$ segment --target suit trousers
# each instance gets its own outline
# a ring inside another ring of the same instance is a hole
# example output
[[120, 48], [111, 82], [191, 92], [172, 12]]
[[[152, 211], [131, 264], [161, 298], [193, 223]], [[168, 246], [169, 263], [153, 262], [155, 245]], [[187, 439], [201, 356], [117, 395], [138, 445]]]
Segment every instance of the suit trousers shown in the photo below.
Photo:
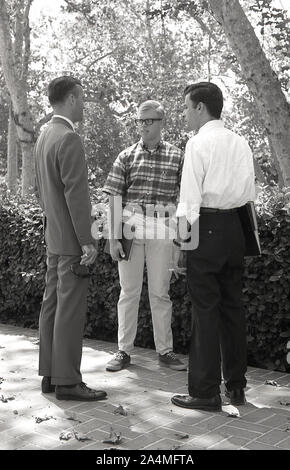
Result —
[[245, 247], [245, 241], [237, 212], [227, 213], [205, 213], [200, 215], [199, 224], [199, 245], [197, 249], [187, 252], [187, 277], [193, 312], [189, 360], [188, 387], [190, 397], [209, 398], [220, 393], [221, 373], [221, 367], [226, 387], [229, 390], [246, 387], [245, 375], [247, 367], [246, 336], [245, 314], [242, 302], [242, 282]]
[[144, 264], [146, 259], [149, 298], [152, 316], [154, 339], [157, 353], [163, 354], [173, 350], [173, 344], [171, 324], [172, 314], [172, 304], [169, 295], [171, 273], [169, 269], [171, 265], [172, 255], [172, 240], [168, 239], [134, 239], [132, 249], [131, 257], [129, 261], [122, 261], [118, 263], [121, 291], [118, 306], [118, 348], [129, 354], [133, 348], [137, 330], [137, 323], [140, 297], [143, 284]]
[[62, 256], [48, 253], [47, 258], [46, 289], [44, 293], [39, 322], [40, 347], [39, 360], [39, 375], [46, 376], [50, 376], [52, 384], [63, 385], [70, 385], [80, 383], [82, 379], [80, 368], [82, 353], [82, 349], [83, 333], [87, 308], [87, 301], [88, 279], [78, 277], [71, 271], [70, 266], [74, 263], [80, 263], [80, 255], [71, 256], [71, 255]]

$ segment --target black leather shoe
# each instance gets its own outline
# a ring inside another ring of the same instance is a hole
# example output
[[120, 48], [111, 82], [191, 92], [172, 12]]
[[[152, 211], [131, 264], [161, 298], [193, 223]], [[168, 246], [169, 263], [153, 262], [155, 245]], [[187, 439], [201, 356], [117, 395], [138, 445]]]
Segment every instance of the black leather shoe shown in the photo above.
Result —
[[174, 395], [171, 400], [173, 404], [184, 408], [201, 410], [210, 411], [222, 411], [221, 402], [221, 398], [219, 394], [211, 398], [195, 398], [188, 395]]
[[42, 380], [41, 385], [42, 393], [53, 393], [55, 390], [55, 385], [51, 384], [51, 377], [47, 376], [44, 376]]
[[85, 383], [81, 382], [81, 383], [74, 385], [70, 386], [56, 385], [56, 398], [59, 400], [65, 400], [86, 401], [95, 401], [105, 399], [107, 396], [107, 392], [103, 391], [94, 390], [88, 387], [87, 387]]
[[247, 404], [246, 403], [245, 393], [243, 388], [239, 389], [236, 389], [228, 391], [227, 389], [225, 392], [225, 396], [230, 399], [230, 403], [235, 406], [243, 405]]

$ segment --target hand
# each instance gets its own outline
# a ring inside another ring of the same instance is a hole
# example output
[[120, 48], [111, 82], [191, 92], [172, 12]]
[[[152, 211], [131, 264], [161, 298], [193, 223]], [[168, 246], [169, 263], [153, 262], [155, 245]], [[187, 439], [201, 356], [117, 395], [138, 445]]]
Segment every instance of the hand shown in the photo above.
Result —
[[96, 247], [92, 244], [88, 245], [85, 245], [81, 247], [84, 254], [81, 257], [80, 265], [85, 265], [87, 266], [93, 263], [94, 263], [95, 260], [97, 256], [97, 251]]
[[122, 261], [125, 256], [125, 254], [123, 250], [121, 242], [118, 240], [110, 240], [110, 254], [113, 260], [116, 261]]
[[173, 243], [172, 256], [172, 268], [169, 270], [173, 272], [177, 279], [179, 278], [179, 275], [186, 275], [186, 253], [185, 251], [181, 251], [179, 247], [174, 244]]

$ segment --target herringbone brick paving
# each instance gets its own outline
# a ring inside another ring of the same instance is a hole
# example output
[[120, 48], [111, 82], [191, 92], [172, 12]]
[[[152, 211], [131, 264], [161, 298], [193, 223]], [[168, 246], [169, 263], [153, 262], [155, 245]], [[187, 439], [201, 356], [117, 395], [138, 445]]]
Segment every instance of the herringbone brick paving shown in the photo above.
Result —
[[[38, 360], [38, 331], [0, 324], [0, 449], [43, 450], [100, 450], [113, 448], [131, 450], [186, 450], [209, 449], [290, 450], [290, 379], [290, 374], [248, 367], [247, 405], [239, 407], [240, 417], [228, 416], [236, 408], [224, 405], [222, 413], [214, 413], [182, 409], [171, 404], [171, 396], [176, 393], [187, 393], [187, 373], [174, 371], [158, 366], [156, 351], [136, 347], [132, 356], [132, 364], [128, 369], [113, 373], [105, 371], [105, 365], [117, 348], [116, 344], [86, 339], [84, 343], [82, 366], [83, 379], [89, 386], [107, 390], [108, 396], [107, 401], [93, 402], [57, 401], [54, 394], [42, 395], [40, 389], [40, 378], [37, 374]], [[119, 436], [118, 444], [102, 442]], [[120, 404], [127, 415], [116, 414]], [[59, 439], [64, 432], [71, 432], [65, 436], [68, 440]], [[266, 380], [272, 380], [274, 385], [265, 385]]]

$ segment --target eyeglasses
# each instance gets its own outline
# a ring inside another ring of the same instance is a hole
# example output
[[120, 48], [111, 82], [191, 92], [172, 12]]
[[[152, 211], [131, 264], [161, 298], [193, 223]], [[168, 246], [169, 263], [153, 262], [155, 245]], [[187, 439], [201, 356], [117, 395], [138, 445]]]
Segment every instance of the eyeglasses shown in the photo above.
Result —
[[77, 277], [84, 278], [88, 278], [92, 276], [92, 274], [88, 266], [82, 265], [81, 265], [78, 263], [73, 263], [70, 267], [70, 269], [74, 275], [75, 274]]
[[159, 118], [152, 118], [150, 119], [135, 119], [135, 124], [138, 125], [143, 125], [148, 126], [152, 125], [154, 121], [160, 121], [163, 119]]

